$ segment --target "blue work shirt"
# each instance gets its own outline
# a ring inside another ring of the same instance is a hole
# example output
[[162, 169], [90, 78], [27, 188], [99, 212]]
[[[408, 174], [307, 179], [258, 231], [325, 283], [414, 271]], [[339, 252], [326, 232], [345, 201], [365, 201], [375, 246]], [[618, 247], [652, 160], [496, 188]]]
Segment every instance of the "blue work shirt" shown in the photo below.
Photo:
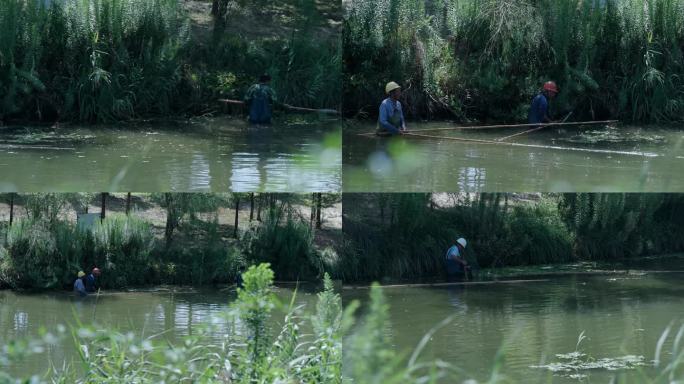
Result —
[[459, 249], [457, 245], [452, 245], [447, 251], [445, 256], [447, 265], [447, 270], [448, 274], [454, 274], [463, 272], [463, 265], [455, 259], [462, 259]]
[[533, 98], [529, 112], [528, 117], [528, 123], [533, 124], [544, 123], [546, 119], [548, 112], [548, 101], [545, 95], [540, 93]]
[[85, 287], [87, 292], [95, 292], [95, 285], [96, 279], [94, 275], [92, 273], [86, 276]]
[[83, 281], [81, 278], [77, 278], [75, 282], [74, 283], [74, 292], [79, 294], [81, 296], [86, 296], [87, 294]]
[[251, 86], [248, 90], [244, 100], [249, 108], [249, 121], [253, 124], [270, 124], [271, 122], [272, 111], [271, 104], [275, 102], [276, 98], [275, 91], [267, 85], [262, 83]]
[[394, 134], [398, 134], [400, 130], [405, 127], [405, 122], [402, 109], [401, 104], [398, 100], [396, 102], [388, 97], [380, 105], [378, 122], [381, 130]]

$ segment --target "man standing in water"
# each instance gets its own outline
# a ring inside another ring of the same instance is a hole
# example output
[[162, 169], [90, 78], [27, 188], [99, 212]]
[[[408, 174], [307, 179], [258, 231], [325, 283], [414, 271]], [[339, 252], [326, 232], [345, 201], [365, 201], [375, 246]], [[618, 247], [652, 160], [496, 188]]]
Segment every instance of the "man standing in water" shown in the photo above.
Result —
[[403, 134], [406, 130], [404, 117], [400, 101], [398, 100], [401, 95], [401, 87], [394, 81], [387, 83], [385, 90], [388, 97], [380, 104], [377, 134], [382, 135], [390, 135]]
[[446, 260], [448, 279], [450, 282], [457, 281], [461, 281], [465, 278], [469, 268], [468, 264], [463, 255], [465, 249], [467, 244], [466, 240], [463, 238], [459, 238], [454, 245], [451, 246], [447, 251], [445, 256]]
[[543, 86], [542, 92], [541, 92], [533, 98], [528, 115], [528, 120], [529, 124], [551, 123], [552, 121], [548, 114], [548, 106], [549, 100], [552, 100], [558, 94], [558, 88], [555, 82], [551, 81], [547, 81]]
[[276, 101], [275, 91], [270, 86], [271, 77], [267, 74], [259, 76], [258, 83], [251, 86], [248, 90], [244, 99], [245, 103], [249, 109], [249, 122], [253, 124], [271, 124], [272, 106]]
[[74, 292], [78, 294], [82, 297], [87, 296], [87, 294], [83, 281], [83, 277], [85, 277], [85, 273], [83, 271], [79, 271], [77, 275], [77, 279], [75, 281], [73, 286], [74, 290]]
[[86, 292], [95, 292], [96, 290], [96, 279], [100, 277], [101, 272], [100, 272], [99, 268], [95, 267], [94, 269], [93, 267], [91, 274], [88, 275], [85, 279], [85, 286]]

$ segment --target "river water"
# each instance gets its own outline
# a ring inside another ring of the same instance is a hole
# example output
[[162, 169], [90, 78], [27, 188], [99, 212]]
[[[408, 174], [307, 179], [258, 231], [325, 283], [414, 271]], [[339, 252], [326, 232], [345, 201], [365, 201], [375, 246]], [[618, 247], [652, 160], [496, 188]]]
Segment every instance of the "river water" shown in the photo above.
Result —
[[62, 192], [130, 191], [135, 192], [184, 191], [245, 192], [254, 191], [283, 192], [318, 192], [339, 191], [341, 187], [341, 143], [340, 124], [335, 121], [310, 123], [302, 122], [283, 122], [268, 126], [251, 126], [242, 120], [225, 117], [193, 119], [189, 121], [139, 123], [123, 126], [83, 126], [73, 125], [53, 127], [18, 126], [4, 127], [0, 139], [0, 191]]
[[[684, 319], [684, 287], [681, 283], [684, 273], [636, 273], [617, 275], [589, 275], [577, 274], [560, 277], [540, 278], [533, 282], [498, 283], [444, 287], [383, 288], [390, 308], [390, 323], [387, 328], [397, 350], [412, 352], [426, 333], [449, 316], [454, 316], [451, 322], [436, 331], [418, 361], [442, 360], [466, 371], [470, 377], [484, 383], [494, 371], [497, 352], [503, 351], [504, 362], [499, 371], [514, 382], [533, 382], [578, 383], [570, 374], [581, 375], [583, 382], [607, 383], [615, 375], [623, 375], [631, 382], [640, 382], [641, 372], [653, 375], [652, 365], [659, 336], [674, 321], [674, 329], [663, 349], [664, 362], [671, 357], [672, 337]], [[568, 362], [562, 355], [576, 351], [584, 353], [583, 362], [601, 361], [604, 367], [626, 356], [642, 357], [644, 366], [637, 369], [609, 370], [601, 367], [573, 369], [569, 372], [553, 372], [548, 369], [535, 367]], [[368, 289], [347, 289], [343, 298], [347, 302], [356, 299], [366, 303], [368, 295]], [[587, 336], [577, 347], [579, 336]]]
[[[557, 128], [552, 127], [505, 140], [516, 145], [453, 141], [447, 138], [463, 138], [492, 141], [524, 130], [526, 128], [481, 130], [431, 131], [419, 132], [436, 138], [400, 137], [392, 138], [364, 137], [357, 134], [375, 130], [375, 123], [349, 123], [344, 129], [343, 170], [344, 192], [508, 192], [512, 191], [545, 192], [679, 192], [684, 190], [684, 180], [681, 176], [681, 169], [684, 164], [684, 127], [606, 125]], [[456, 126], [447, 122], [413, 123], [409, 128], [415, 131]]]
[[[21, 293], [10, 291], [0, 291], [0, 345], [4, 345], [11, 340], [37, 337], [41, 328], [54, 333], [60, 325], [71, 327], [78, 321], [86, 325], [96, 324], [101, 329], [116, 329], [122, 332], [131, 332], [144, 337], [163, 333], [161, 337], [172, 342], [178, 342], [181, 337], [191, 335], [200, 327], [212, 324], [212, 342], [223, 341], [229, 325], [224, 315], [229, 305], [236, 297], [234, 290], [224, 291], [204, 289], [158, 288], [157, 289], [126, 292], [111, 292], [81, 298], [65, 292]], [[71, 362], [78, 358], [72, 340], [68, 337], [43, 354], [32, 355], [20, 362], [8, 367], [0, 367], [0, 371], [4, 370], [15, 377], [28, 377], [32, 375], [45, 373], [50, 363], [61, 368], [63, 361]], [[316, 294], [310, 289], [300, 287], [297, 293], [297, 305], [305, 305], [304, 310], [310, 313], [315, 310]], [[287, 307], [294, 291], [288, 287], [275, 290], [279, 301]], [[273, 312], [274, 329], [278, 331], [285, 314], [283, 307]]]

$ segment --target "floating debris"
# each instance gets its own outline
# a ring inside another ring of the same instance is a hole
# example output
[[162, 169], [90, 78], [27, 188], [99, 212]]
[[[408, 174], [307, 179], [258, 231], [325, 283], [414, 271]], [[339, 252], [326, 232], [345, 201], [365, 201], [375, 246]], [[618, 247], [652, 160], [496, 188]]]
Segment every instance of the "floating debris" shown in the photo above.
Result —
[[629, 355], [613, 358], [607, 358], [595, 359], [579, 351], [575, 351], [567, 354], [557, 354], [556, 357], [563, 361], [542, 365], [536, 365], [530, 366], [530, 368], [543, 369], [550, 371], [561, 376], [578, 379], [586, 378], [588, 376], [582, 371], [597, 370], [604, 370], [613, 371], [627, 369], [634, 369], [638, 367], [647, 365], [643, 356]]
[[610, 127], [598, 130], [589, 130], [568, 138], [562, 138], [558, 140], [574, 143], [596, 144], [607, 143], [621, 143], [632, 144], [647, 143], [660, 144], [668, 142], [665, 137], [661, 135], [647, 134], [639, 130], [632, 132], [621, 130], [615, 127]]

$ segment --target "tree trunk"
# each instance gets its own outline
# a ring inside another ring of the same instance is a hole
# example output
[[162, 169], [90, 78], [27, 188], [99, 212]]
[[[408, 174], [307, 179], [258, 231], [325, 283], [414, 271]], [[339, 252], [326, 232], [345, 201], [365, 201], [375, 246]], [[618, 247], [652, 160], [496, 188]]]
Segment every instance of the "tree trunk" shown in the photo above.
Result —
[[13, 223], [13, 219], [14, 203], [14, 199], [15, 193], [10, 193], [10, 209], [9, 226], [11, 227]]
[[322, 224], [321, 220], [322, 202], [322, 193], [317, 193], [318, 196], [316, 214], [316, 227], [317, 229], [321, 229]]
[[109, 193], [103, 192], [101, 195], [101, 220], [102, 222], [105, 218], [106, 216], [106, 201], [108, 194]]
[[169, 247], [171, 243], [172, 239], [173, 232], [175, 227], [175, 210], [173, 204], [173, 195], [170, 193], [164, 193], [164, 197], [166, 205], [167, 212], [167, 216], [165, 228], [165, 234], [166, 246]]
[[310, 228], [313, 228], [313, 225], [316, 214], [316, 193], [312, 193], [311, 211], [310, 216]]
[[236, 196], [235, 213], [234, 233], [234, 237], [237, 238], [238, 236], [238, 223], [239, 205], [240, 201], [239, 196]]
[[254, 210], [255, 198], [254, 193], [250, 193], [250, 222], [252, 222], [253, 218]]
[[211, 15], [216, 17], [218, 15], [219, 9], [219, 0], [213, 0], [212, 3], [211, 11]]
[[261, 222], [261, 212], [263, 201], [263, 195], [260, 194], [259, 197], [258, 201], [257, 214], [257, 221]]
[[131, 192], [129, 192], [127, 193], [126, 206], [126, 215], [128, 216], [130, 212], [131, 200]]

